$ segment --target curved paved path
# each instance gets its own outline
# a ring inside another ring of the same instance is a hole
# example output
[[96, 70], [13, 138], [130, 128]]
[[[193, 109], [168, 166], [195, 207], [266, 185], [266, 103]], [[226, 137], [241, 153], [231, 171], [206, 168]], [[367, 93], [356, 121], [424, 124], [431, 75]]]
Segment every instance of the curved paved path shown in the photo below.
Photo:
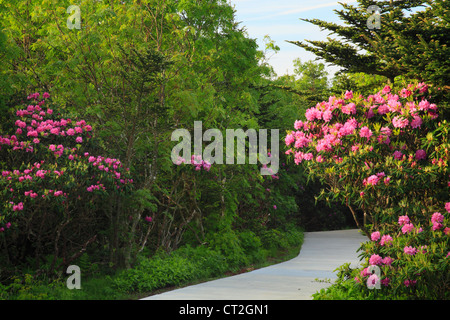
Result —
[[249, 272], [203, 283], [147, 297], [141, 300], [308, 300], [312, 299], [312, 294], [332, 284], [316, 280], [336, 279], [336, 275], [333, 271], [342, 264], [350, 262], [352, 267], [356, 267], [359, 263], [357, 250], [362, 242], [369, 240], [357, 230], [339, 230], [337, 231], [306, 232], [303, 245], [298, 256], [291, 260]]

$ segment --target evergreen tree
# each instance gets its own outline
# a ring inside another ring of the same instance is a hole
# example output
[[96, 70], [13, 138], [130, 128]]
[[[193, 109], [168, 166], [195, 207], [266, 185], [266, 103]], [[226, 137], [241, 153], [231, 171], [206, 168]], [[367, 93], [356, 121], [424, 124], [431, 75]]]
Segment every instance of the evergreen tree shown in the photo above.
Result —
[[[402, 1], [377, 1], [359, 0], [357, 6], [342, 4], [343, 9], [336, 11], [337, 15], [346, 24], [342, 25], [317, 19], [301, 19], [319, 26], [323, 30], [328, 30], [340, 39], [327, 38], [327, 41], [288, 41], [315, 54], [326, 61], [343, 68], [343, 72], [374, 74], [387, 77], [390, 82], [394, 82], [394, 78], [400, 75], [443, 86], [448, 84], [449, 67], [448, 60], [449, 53], [448, 42], [449, 38], [448, 11], [448, 3], [442, 0], [434, 1], [429, 0], [421, 1], [416, 0]], [[372, 23], [379, 21], [379, 25]]]

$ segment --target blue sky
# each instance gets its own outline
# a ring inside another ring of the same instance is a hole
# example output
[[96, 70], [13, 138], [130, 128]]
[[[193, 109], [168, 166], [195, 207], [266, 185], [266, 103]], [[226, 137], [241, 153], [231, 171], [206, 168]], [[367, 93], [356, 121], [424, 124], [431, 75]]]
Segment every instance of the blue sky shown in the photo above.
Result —
[[[327, 30], [320, 32], [320, 28], [310, 23], [300, 20], [300, 18], [316, 18], [331, 22], [341, 23], [341, 21], [333, 10], [342, 8], [338, 1], [324, 0], [316, 0], [312, 1], [300, 0], [228, 0], [236, 8], [236, 21], [241, 22], [241, 26], [245, 26], [249, 37], [256, 39], [261, 49], [264, 48], [263, 38], [267, 34], [280, 48], [280, 52], [272, 57], [269, 62], [274, 68], [277, 75], [289, 74], [293, 74], [293, 60], [299, 58], [303, 61], [314, 60], [316, 56], [302, 48], [286, 42], [285, 40], [301, 41], [304, 40], [325, 40], [328, 34]], [[326, 66], [331, 76], [339, 68]], [[356, 4], [356, 1], [349, 1], [341, 0], [342, 3], [352, 3]]]

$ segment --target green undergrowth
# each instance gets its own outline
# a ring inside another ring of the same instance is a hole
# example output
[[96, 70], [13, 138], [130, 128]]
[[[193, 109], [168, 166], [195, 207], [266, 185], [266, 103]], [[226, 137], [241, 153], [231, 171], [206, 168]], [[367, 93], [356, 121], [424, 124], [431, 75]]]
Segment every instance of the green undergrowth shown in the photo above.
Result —
[[[241, 232], [238, 236], [239, 250], [231, 250], [225, 246], [200, 246], [194, 247], [186, 245], [170, 253], [160, 252], [148, 256], [140, 255], [133, 267], [126, 270], [119, 270], [114, 273], [106, 272], [94, 264], [89, 264], [85, 255], [79, 262], [81, 271], [81, 289], [67, 289], [66, 281], [69, 275], [62, 275], [55, 280], [37, 276], [31, 273], [15, 277], [6, 284], [0, 284], [0, 300], [116, 300], [137, 299], [157, 293], [168, 290], [256, 269], [291, 259], [298, 255], [303, 241], [303, 234], [301, 230], [291, 228], [285, 231], [271, 230], [260, 237], [249, 231]], [[83, 270], [90, 270], [87, 275]], [[232, 257], [226, 256], [232, 252]]]

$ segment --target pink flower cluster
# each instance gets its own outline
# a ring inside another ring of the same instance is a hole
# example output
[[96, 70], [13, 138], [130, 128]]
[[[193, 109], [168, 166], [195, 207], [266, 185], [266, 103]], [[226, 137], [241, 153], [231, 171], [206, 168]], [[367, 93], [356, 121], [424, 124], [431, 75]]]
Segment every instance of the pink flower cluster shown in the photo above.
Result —
[[[203, 160], [201, 155], [192, 155], [191, 157], [190, 164], [194, 165], [196, 171], [200, 171], [202, 169], [206, 171], [209, 171], [211, 167], [211, 163], [205, 160]], [[188, 163], [185, 158], [179, 157], [178, 158], [175, 164], [179, 166], [180, 165], [183, 163], [188, 164]]]
[[[38, 101], [41, 96], [38, 92], [28, 96], [28, 100], [35, 99], [34, 103], [29, 105], [24, 109], [16, 111], [16, 116], [20, 118], [15, 121], [16, 130], [14, 135], [0, 136], [0, 148], [5, 145], [12, 150], [24, 150], [29, 153], [38, 150], [49, 150], [58, 158], [66, 154], [69, 160], [85, 161], [92, 164], [103, 176], [108, 175], [112, 176], [114, 185], [119, 189], [124, 185], [133, 183], [133, 179], [129, 178], [127, 174], [129, 170], [124, 168], [119, 160], [111, 158], [89, 156], [89, 152], [84, 153], [84, 159], [76, 153], [79, 149], [84, 137], [90, 138], [91, 125], [86, 124], [85, 120], [60, 119], [56, 120], [50, 117], [53, 113], [52, 109], [43, 107], [45, 100], [51, 96], [47, 93], [42, 94], [42, 99]], [[66, 180], [57, 180], [66, 175], [64, 170], [57, 170], [57, 164], [46, 164], [44, 160], [29, 165], [23, 170], [2, 170], [0, 178], [6, 181], [6, 190], [11, 193], [11, 199], [25, 200], [16, 204], [12, 202], [6, 203], [6, 207], [12, 208], [12, 211], [24, 211], [27, 201], [35, 201], [41, 197], [45, 198], [50, 195], [67, 198], [67, 193], [57, 187], [55, 190], [46, 190], [41, 192], [26, 188], [26, 183], [24, 189], [14, 190], [19, 182], [39, 184], [45, 183], [47, 189], [49, 184], [63, 185]], [[76, 147], [68, 148], [61, 144], [53, 144], [45, 145], [44, 141], [54, 141], [56, 136], [63, 137], [71, 144], [77, 143]], [[100, 189], [105, 190], [105, 186], [98, 181], [86, 189], [91, 192]], [[68, 164], [67, 169], [71, 172], [72, 166]], [[11, 225], [8, 221], [7, 229]], [[2, 232], [6, 229], [1, 226]], [[21, 137], [25, 141], [20, 141]], [[96, 177], [95, 173], [92, 178]]]
[[373, 254], [369, 259], [369, 265], [383, 265], [381, 264], [387, 265], [391, 265], [393, 261], [393, 259], [389, 257], [382, 258], [381, 256], [377, 254]]
[[89, 192], [93, 192], [95, 190], [103, 190], [103, 191], [107, 189], [102, 185], [104, 184], [95, 184], [97, 185], [92, 185], [88, 187], [87, 186], [87, 191]]
[[417, 228], [411, 223], [409, 217], [406, 215], [399, 217], [398, 222], [399, 225], [402, 226], [401, 230], [403, 234], [406, 234], [414, 232], [419, 233], [423, 231], [423, 230], [421, 227]]
[[[403, 235], [414, 235], [423, 231], [422, 228], [416, 228], [411, 221], [407, 214], [398, 217], [398, 223], [401, 229]], [[431, 216], [432, 231], [436, 231], [442, 229], [445, 235], [450, 236], [450, 228], [443, 228], [443, 224], [445, 223], [445, 216], [439, 212], [434, 212]], [[413, 256], [417, 254], [427, 254], [427, 245], [416, 246], [410, 245], [403, 246], [403, 253], [407, 256]], [[378, 242], [381, 246], [393, 243], [393, 238], [388, 235], [381, 235], [380, 231], [376, 231], [371, 234], [371, 241]], [[382, 258], [379, 254], [372, 254], [368, 260], [369, 265], [391, 265], [393, 259], [389, 257]], [[415, 284], [417, 280], [406, 280], [404, 283], [405, 286], [411, 286]], [[368, 268], [366, 268], [361, 271], [361, 277], [369, 276]], [[450, 202], [446, 202], [445, 207], [446, 211], [450, 213]], [[446, 258], [450, 257], [450, 252], [448, 252]], [[359, 282], [359, 278], [354, 280]]]
[[13, 204], [13, 206], [12, 210], [15, 211], [21, 211], [25, 208], [24, 207], [22, 202], [20, 202], [16, 205], [17, 204]]
[[[293, 154], [295, 163], [299, 164], [304, 160], [311, 160], [315, 159], [318, 163], [326, 160], [324, 153], [336, 152], [334, 154], [351, 151], [356, 152], [361, 148], [358, 144], [345, 147], [344, 138], [351, 135], [353, 140], [356, 133], [361, 139], [361, 143], [366, 144], [371, 141], [390, 146], [392, 130], [396, 128], [406, 129], [410, 127], [414, 129], [422, 127], [424, 117], [429, 117], [433, 119], [437, 117], [437, 107], [426, 100], [418, 102], [413, 101], [401, 102], [400, 97], [405, 98], [409, 97], [415, 92], [425, 92], [429, 89], [427, 85], [421, 83], [415, 86], [410, 85], [400, 91], [399, 95], [391, 93], [390, 87], [386, 87], [375, 95], [370, 95], [366, 98], [360, 96], [358, 101], [363, 101], [362, 106], [358, 106], [348, 100], [353, 99], [353, 92], [347, 91], [342, 99], [332, 96], [326, 101], [319, 103], [314, 107], [307, 109], [305, 113], [306, 121], [295, 120], [294, 131], [288, 132], [285, 138], [285, 144], [289, 148], [285, 154]], [[378, 115], [382, 115], [390, 112], [392, 121], [377, 131], [365, 120]], [[417, 150], [416, 155], [416, 160], [426, 159], [426, 154], [424, 150]], [[403, 159], [403, 154], [399, 151], [395, 151], [394, 157], [399, 160]], [[316, 155], [300, 150], [307, 148], [321, 154]], [[358, 122], [353, 116], [362, 115], [362, 122]], [[329, 160], [340, 162], [340, 156]], [[347, 120], [341, 123], [337, 120], [342, 118]], [[337, 119], [332, 124], [331, 119]]]
[[436, 212], [434, 213], [433, 214], [431, 218], [432, 228], [433, 232], [434, 231], [441, 229], [443, 226], [444, 217], [441, 213], [437, 212]]
[[[57, 136], [77, 136], [74, 141], [79, 144], [83, 142], [81, 135], [91, 131], [92, 127], [83, 120], [75, 122], [70, 119], [61, 119], [57, 121], [52, 119], [45, 119], [53, 114], [53, 110], [48, 107], [45, 111], [42, 107], [45, 102], [45, 100], [51, 96], [46, 92], [42, 96], [42, 100], [38, 101], [40, 94], [36, 93], [29, 95], [28, 100], [33, 99], [38, 103], [28, 105], [26, 109], [17, 110], [16, 115], [21, 118], [15, 121], [16, 129], [15, 135], [0, 137], [0, 149], [2, 144], [13, 146], [13, 150], [20, 150], [25, 149], [26, 152], [34, 152], [33, 144], [36, 145], [42, 141], [37, 137], [48, 137], [52, 135]], [[64, 150], [63, 145], [50, 145], [49, 149], [54, 152], [56, 156], [61, 156]], [[33, 139], [30, 141], [18, 141], [20, 136]]]
[[[121, 168], [123, 168], [123, 165], [120, 160], [113, 158], [106, 157], [100, 156], [93, 156], [86, 152], [84, 156], [92, 166], [105, 173], [110, 175], [115, 181], [119, 181], [121, 185], [130, 184], [134, 183], [133, 179], [123, 177], [120, 171]], [[88, 187], [88, 191], [91, 192], [94, 190], [98, 190], [100, 189], [105, 190], [105, 186], [98, 186], [99, 182], [97, 182], [98, 189], [95, 184]], [[115, 183], [117, 190], [121, 186]], [[126, 171], [130, 171], [127, 168]]]
[[384, 184], [387, 185], [388, 185], [390, 181], [390, 177], [386, 177], [386, 176], [384, 172], [381, 172], [374, 175], [372, 175], [367, 178], [363, 180], [363, 186], [371, 185], [373, 186], [377, 185], [380, 181], [381, 180], [383, 180]]
[[382, 237], [379, 231], [376, 231], [371, 234], [371, 240], [376, 242], [376, 241], [380, 240], [379, 244], [382, 246], [391, 244], [393, 240], [393, 238], [389, 235], [383, 235]]
[[417, 249], [411, 246], [406, 246], [404, 249], [404, 253], [408, 255], [415, 255], [417, 253]]

